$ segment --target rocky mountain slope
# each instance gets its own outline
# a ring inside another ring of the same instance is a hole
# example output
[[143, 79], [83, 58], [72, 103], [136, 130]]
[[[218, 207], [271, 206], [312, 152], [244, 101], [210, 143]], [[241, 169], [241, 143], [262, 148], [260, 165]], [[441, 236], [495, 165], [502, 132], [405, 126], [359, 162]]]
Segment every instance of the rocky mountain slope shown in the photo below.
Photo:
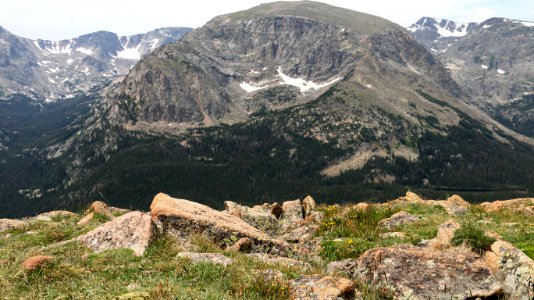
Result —
[[[529, 107], [529, 95], [534, 92], [532, 78], [534, 72], [532, 40], [534, 36], [534, 23], [503, 18], [493, 18], [485, 21], [480, 24], [470, 23], [463, 27], [467, 30], [447, 32], [441, 27], [445, 24], [454, 24], [454, 22], [441, 21], [438, 25], [434, 19], [424, 18], [408, 28], [417, 40], [431, 50], [450, 71], [453, 78], [468, 94], [472, 95], [470, 102], [494, 116], [508, 127], [527, 135], [532, 136], [532, 111]], [[527, 108], [520, 112], [516, 111], [518, 107]]]
[[443, 53], [462, 37], [466, 36], [470, 32], [478, 26], [478, 23], [473, 22], [467, 23], [458, 23], [454, 21], [443, 19], [439, 19], [427, 17], [424, 17], [409, 27], [407, 28], [418, 42], [434, 53]]
[[[13, 154], [5, 159], [2, 187], [10, 197], [0, 205], [0, 213], [11, 216], [58, 207], [70, 208], [82, 206], [96, 197], [105, 197], [111, 204], [119, 206], [146, 207], [148, 198], [159, 190], [193, 199], [203, 199], [204, 203], [219, 208], [229, 196], [246, 204], [300, 197], [311, 190], [325, 201], [384, 200], [395, 197], [408, 186], [432, 197], [442, 197], [451, 192], [467, 192], [471, 201], [530, 195], [534, 179], [534, 160], [531, 140], [504, 127], [469, 102], [471, 96], [455, 82], [446, 68], [406, 30], [384, 19], [315, 2], [270, 2], [245, 11], [217, 17], [176, 43], [159, 48], [142, 59], [123, 80], [110, 86], [103, 99], [94, 102], [89, 116], [72, 126], [65, 142], [51, 142], [29, 157]], [[11, 179], [10, 173], [22, 162], [26, 165], [38, 165], [47, 170], [47, 176], [24, 181]]]
[[363, 203], [340, 205], [318, 205], [312, 197], [248, 207], [226, 200], [224, 210], [218, 211], [196, 202], [174, 198], [162, 193], [156, 194], [150, 206], [150, 212], [134, 211], [109, 206], [96, 200], [81, 214], [64, 211], [51, 211], [26, 219], [0, 219], [0, 287], [7, 298], [29, 297], [33, 298], [152, 299], [371, 299], [530, 299], [533, 295], [534, 258], [533, 237], [534, 198], [524, 198], [471, 205], [456, 194], [446, 200], [425, 200], [408, 191], [405, 196], [382, 204]]
[[73, 39], [58, 41], [32, 40], [16, 36], [0, 27], [0, 98], [15, 93], [21, 93], [34, 98], [49, 101], [66, 98], [72, 98], [76, 93], [85, 92], [94, 87], [109, 82], [112, 77], [126, 74], [133, 65], [144, 55], [148, 54], [158, 47], [174, 42], [192, 29], [188, 28], [161, 28], [147, 33], [130, 36], [118, 36], [114, 33], [103, 31], [87, 34]]

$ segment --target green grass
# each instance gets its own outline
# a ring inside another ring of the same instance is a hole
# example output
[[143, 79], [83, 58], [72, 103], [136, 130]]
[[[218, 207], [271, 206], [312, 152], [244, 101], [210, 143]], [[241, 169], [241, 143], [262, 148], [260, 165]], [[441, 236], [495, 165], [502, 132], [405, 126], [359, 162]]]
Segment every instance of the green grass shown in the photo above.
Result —
[[490, 250], [491, 245], [495, 242], [495, 239], [485, 235], [484, 231], [479, 228], [473, 221], [462, 222], [460, 229], [456, 230], [450, 244], [457, 246], [465, 243], [469, 246], [476, 252], [482, 255], [486, 251]]
[[[25, 228], [2, 233], [0, 239], [0, 289], [4, 298], [48, 299], [65, 298], [81, 299], [110, 299], [130, 292], [128, 286], [137, 286], [133, 291], [149, 293], [151, 299], [289, 299], [289, 280], [297, 277], [305, 272], [295, 267], [287, 267], [263, 263], [236, 252], [225, 254], [234, 258], [235, 263], [227, 267], [206, 263], [192, 264], [189, 260], [177, 258], [176, 254], [184, 249], [170, 238], [161, 238], [154, 242], [142, 257], [136, 257], [131, 250], [123, 249], [94, 253], [79, 243], [69, 243], [59, 246], [50, 246], [57, 242], [70, 239], [99, 225], [106, 220], [95, 220], [85, 228], [74, 225], [81, 217], [70, 217], [57, 222], [35, 222]], [[43, 254], [54, 256], [54, 261], [30, 273], [23, 271], [21, 265], [26, 257]], [[218, 247], [202, 236], [194, 236], [191, 242], [200, 251], [224, 253]], [[272, 279], [262, 275], [261, 270], [276, 269], [285, 275], [284, 279]]]

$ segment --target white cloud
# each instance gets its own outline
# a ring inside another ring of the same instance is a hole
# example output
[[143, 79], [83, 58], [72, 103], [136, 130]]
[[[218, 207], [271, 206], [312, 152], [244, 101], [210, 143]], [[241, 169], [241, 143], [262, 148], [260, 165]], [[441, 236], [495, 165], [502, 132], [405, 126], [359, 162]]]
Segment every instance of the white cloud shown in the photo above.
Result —
[[[206, 0], [184, 1], [152, 0], [102, 0], [82, 1], [60, 0], [17, 0], [4, 2], [0, 11], [0, 25], [19, 35], [34, 38], [43, 38], [55, 40], [73, 37], [98, 30], [108, 30], [124, 35], [135, 34], [166, 26], [181, 26], [198, 27], [218, 15], [249, 8], [270, 0], [243, 0], [221, 1]], [[453, 19], [460, 21], [480, 21], [493, 16], [497, 16], [534, 21], [534, 12], [530, 0], [457, 0], [439, 1], [417, 0], [393, 1], [387, 0], [359, 1], [335, 0], [324, 0], [323, 2], [384, 17], [404, 26], [408, 26], [424, 16]]]

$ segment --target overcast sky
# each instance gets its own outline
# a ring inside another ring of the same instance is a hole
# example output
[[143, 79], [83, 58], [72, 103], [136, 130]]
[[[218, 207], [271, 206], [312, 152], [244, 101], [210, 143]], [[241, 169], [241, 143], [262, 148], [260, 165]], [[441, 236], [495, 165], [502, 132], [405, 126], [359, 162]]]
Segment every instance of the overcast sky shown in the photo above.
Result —
[[[146, 32], [156, 28], [174, 26], [199, 27], [215, 16], [252, 7], [270, 0], [196, 0], [184, 1], [174, 0], [90, 0], [80, 1], [74, 0], [2, 0], [0, 7], [0, 25], [17, 35], [34, 39], [39, 38], [54, 40], [65, 39], [100, 30], [112, 31], [122, 35], [129, 35]], [[324, 0], [322, 2], [384, 17], [403, 26], [408, 26], [423, 16], [451, 19], [458, 21], [480, 21], [496, 16], [530, 21], [534, 21], [534, 5], [532, 0], [443, 0], [439, 1], [425, 0]]]

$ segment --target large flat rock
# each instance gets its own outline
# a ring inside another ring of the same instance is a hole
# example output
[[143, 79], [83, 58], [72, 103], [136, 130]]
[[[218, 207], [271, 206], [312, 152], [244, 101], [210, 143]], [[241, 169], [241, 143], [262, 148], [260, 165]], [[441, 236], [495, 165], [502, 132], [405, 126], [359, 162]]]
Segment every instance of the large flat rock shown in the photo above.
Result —
[[366, 281], [374, 285], [385, 284], [394, 291], [399, 298], [420, 299], [472, 299], [496, 296], [502, 294], [502, 288], [483, 259], [474, 253], [452, 249], [445, 251], [436, 251], [431, 249], [412, 246], [396, 246], [385, 248], [377, 248], [366, 251], [358, 260], [358, 274]]
[[176, 199], [162, 193], [156, 195], [151, 205], [151, 216], [154, 221], [163, 223], [163, 233], [176, 234], [183, 236], [187, 236], [191, 234], [202, 234], [207, 236], [216, 243], [222, 245], [233, 239], [249, 238], [253, 241], [252, 252], [266, 252], [276, 254], [281, 254], [285, 253], [287, 245], [281, 241], [273, 239], [265, 233], [255, 228], [236, 216], [215, 210], [205, 205], [191, 201], [182, 199]]
[[111, 221], [105, 223], [91, 231], [76, 238], [75, 240], [79, 241], [89, 248], [96, 252], [100, 252], [113, 249], [126, 248], [133, 250], [134, 254], [138, 256], [143, 255], [150, 243], [156, 236], [156, 230], [150, 216], [146, 213], [135, 211], [123, 215]]

